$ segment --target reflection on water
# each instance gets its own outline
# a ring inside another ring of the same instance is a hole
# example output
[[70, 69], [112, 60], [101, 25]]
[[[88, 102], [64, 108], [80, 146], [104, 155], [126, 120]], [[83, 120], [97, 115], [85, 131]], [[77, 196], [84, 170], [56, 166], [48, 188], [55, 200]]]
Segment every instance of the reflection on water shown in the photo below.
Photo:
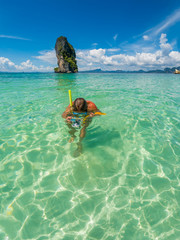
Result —
[[58, 87], [61, 87], [57, 89], [67, 93], [67, 90], [70, 89], [74, 89], [76, 87], [77, 83], [76, 84], [77, 74], [54, 74], [53, 77], [55, 81], [56, 79]]
[[[179, 203], [180, 199], [179, 190], [179, 166], [180, 146], [179, 80], [177, 76], [162, 74], [32, 74], [0, 74], [0, 92], [1, 96], [0, 111], [0, 158], [1, 162], [0, 187], [0, 239], [78, 239], [138, 239], [174, 240], [179, 238]], [[73, 99], [80, 96], [93, 101], [107, 115], [95, 118], [87, 129], [86, 136], [82, 143], [83, 151], [79, 157], [74, 158], [73, 154], [77, 147], [79, 131], [73, 144], [68, 142], [70, 137], [67, 126], [61, 116], [65, 108], [69, 104], [68, 89], [72, 89]]]

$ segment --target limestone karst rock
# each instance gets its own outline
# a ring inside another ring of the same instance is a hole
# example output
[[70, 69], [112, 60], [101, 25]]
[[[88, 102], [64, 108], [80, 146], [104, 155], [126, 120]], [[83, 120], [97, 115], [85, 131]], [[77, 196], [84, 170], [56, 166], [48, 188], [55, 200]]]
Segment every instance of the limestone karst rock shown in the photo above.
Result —
[[55, 47], [56, 54], [58, 67], [54, 68], [54, 71], [57, 73], [74, 73], [78, 72], [78, 69], [76, 61], [76, 54], [74, 49], [72, 45], [68, 42], [66, 37], [60, 36], [62, 37], [57, 38], [56, 42]]

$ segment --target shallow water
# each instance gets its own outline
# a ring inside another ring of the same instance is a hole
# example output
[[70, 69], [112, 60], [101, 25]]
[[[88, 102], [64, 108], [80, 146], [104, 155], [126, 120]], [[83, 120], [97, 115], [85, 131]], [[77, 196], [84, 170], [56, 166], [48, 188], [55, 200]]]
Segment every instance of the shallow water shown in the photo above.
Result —
[[[180, 164], [179, 160], [180, 152], [180, 76], [171, 74], [46, 74], [0, 73], [0, 80], [0, 170], [0, 239], [6, 240], [31, 239], [43, 240], [72, 239], [94, 239], [155, 240], [172, 240], [179, 239], [180, 223]], [[88, 128], [86, 136], [82, 143], [83, 147], [82, 154], [78, 157], [74, 157], [79, 139], [79, 131], [73, 144], [68, 142], [70, 137], [67, 126], [61, 116], [65, 108], [69, 103], [68, 92], [71, 88], [73, 98], [82, 97], [95, 103], [101, 111], [107, 113], [107, 116], [95, 117]]]

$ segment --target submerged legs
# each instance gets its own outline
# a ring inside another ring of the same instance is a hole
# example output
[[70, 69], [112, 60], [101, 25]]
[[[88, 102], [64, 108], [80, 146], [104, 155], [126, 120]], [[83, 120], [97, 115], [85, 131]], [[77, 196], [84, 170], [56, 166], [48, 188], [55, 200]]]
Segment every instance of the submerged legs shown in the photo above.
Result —
[[69, 133], [71, 136], [71, 138], [69, 140], [70, 143], [73, 142], [76, 136], [75, 135], [76, 129], [71, 126], [71, 124], [68, 124], [69, 129]]
[[82, 141], [86, 134], [86, 129], [89, 125], [91, 123], [92, 119], [91, 118], [89, 119], [84, 123], [82, 129], [81, 127], [79, 138], [79, 142], [77, 144], [77, 148], [74, 153], [74, 157], [78, 157], [81, 153], [82, 154], [83, 149], [82, 145]]
[[[91, 119], [87, 119], [86, 122], [84, 122], [82, 127], [80, 131], [79, 140], [77, 144], [77, 148], [74, 153], [74, 155], [73, 153], [74, 157], [78, 157], [81, 153], [82, 155], [82, 149], [83, 151], [82, 145], [82, 141], [84, 138], [86, 134], [86, 129], [89, 125], [91, 123], [92, 119], [90, 118]], [[71, 138], [69, 140], [70, 143], [73, 142], [76, 136], [75, 137], [76, 130], [71, 124], [67, 124], [69, 128], [69, 133], [71, 136]]]

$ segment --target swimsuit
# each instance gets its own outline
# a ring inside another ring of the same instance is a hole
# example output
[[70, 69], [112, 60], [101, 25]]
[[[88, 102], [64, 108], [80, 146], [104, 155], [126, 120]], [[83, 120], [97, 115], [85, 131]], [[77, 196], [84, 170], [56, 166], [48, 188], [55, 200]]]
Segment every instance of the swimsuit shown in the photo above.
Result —
[[87, 114], [87, 112], [81, 113], [79, 113], [73, 112], [73, 116], [74, 114], [75, 116], [76, 117], [71, 119], [72, 125], [72, 127], [76, 128], [80, 128], [81, 127], [81, 123], [82, 123], [84, 118]]

